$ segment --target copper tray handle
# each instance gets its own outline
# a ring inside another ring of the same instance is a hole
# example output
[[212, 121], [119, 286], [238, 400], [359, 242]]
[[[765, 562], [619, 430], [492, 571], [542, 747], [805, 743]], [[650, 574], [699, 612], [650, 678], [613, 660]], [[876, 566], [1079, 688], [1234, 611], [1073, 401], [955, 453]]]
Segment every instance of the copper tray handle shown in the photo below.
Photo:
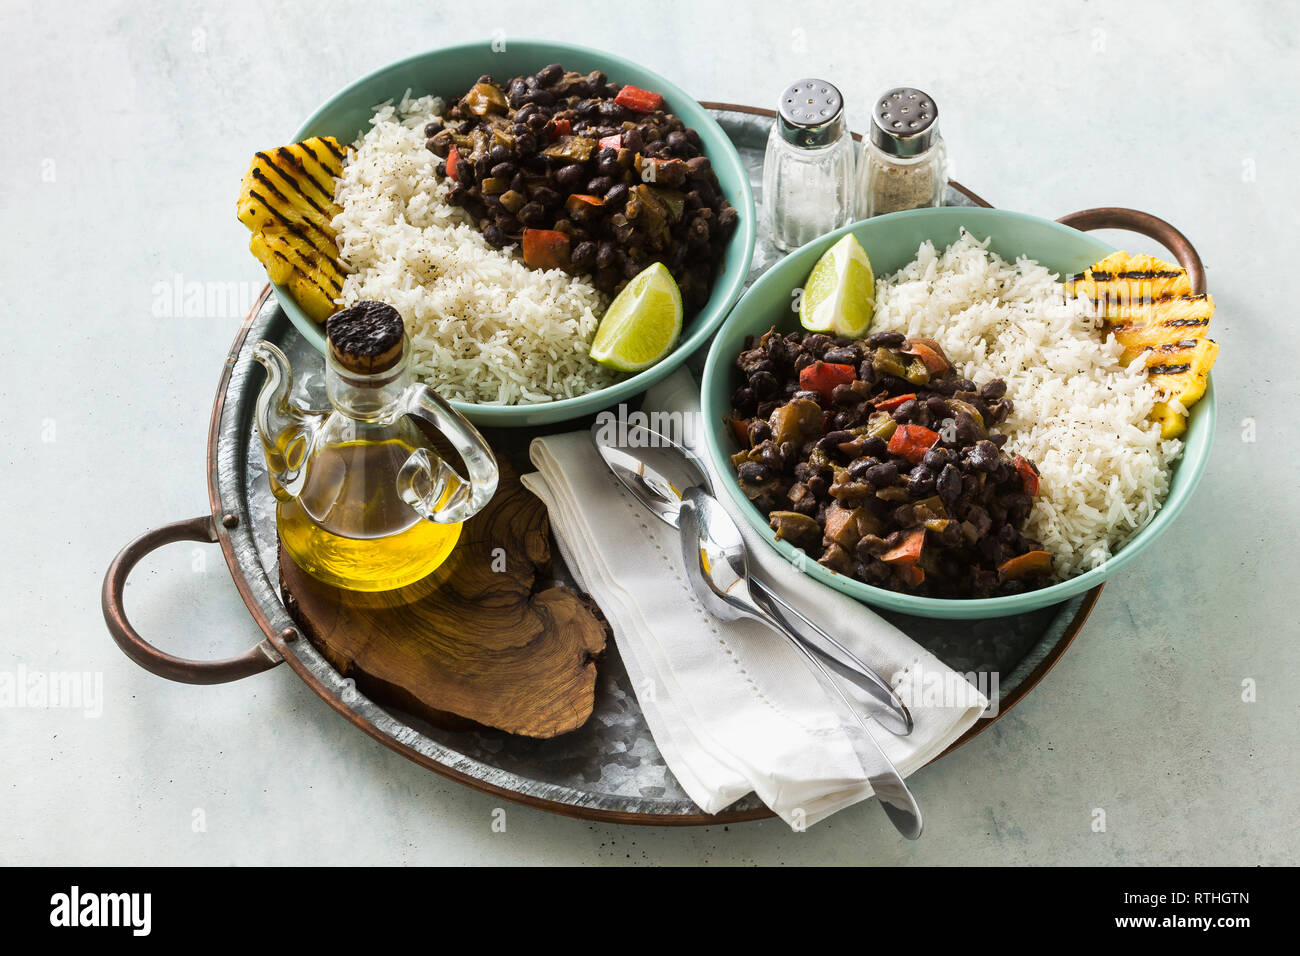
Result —
[[102, 588], [102, 606], [107, 626], [115, 641], [128, 657], [150, 672], [173, 681], [194, 684], [216, 684], [238, 680], [270, 669], [282, 662], [283, 658], [267, 637], [240, 656], [214, 661], [192, 661], [165, 653], [143, 639], [126, 618], [123, 599], [126, 580], [137, 563], [149, 553], [167, 544], [184, 541], [215, 543], [219, 540], [212, 516], [207, 515], [172, 523], [146, 531], [123, 548], [114, 559], [107, 571]]
[[1082, 231], [1101, 229], [1120, 229], [1135, 232], [1157, 241], [1172, 253], [1187, 273], [1194, 292], [1198, 294], [1205, 292], [1205, 276], [1203, 264], [1198, 253], [1184, 234], [1168, 222], [1150, 214], [1135, 209], [1120, 207], [1098, 207], [1069, 214], [1059, 218], [1058, 222]]

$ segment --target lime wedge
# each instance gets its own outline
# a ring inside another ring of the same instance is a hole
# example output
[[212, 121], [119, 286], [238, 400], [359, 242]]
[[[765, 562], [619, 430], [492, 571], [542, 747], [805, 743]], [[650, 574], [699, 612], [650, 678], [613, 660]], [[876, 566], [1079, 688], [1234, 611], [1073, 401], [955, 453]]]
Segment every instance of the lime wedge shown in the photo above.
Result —
[[676, 344], [682, 328], [683, 308], [679, 287], [664, 264], [656, 262], [635, 276], [613, 301], [601, 320], [591, 345], [590, 356], [604, 366], [623, 372], [634, 372], [644, 370], [664, 358]]
[[821, 256], [808, 277], [800, 303], [800, 321], [804, 329], [855, 338], [862, 336], [870, 326], [874, 311], [875, 280], [869, 257], [854, 235], [848, 233]]

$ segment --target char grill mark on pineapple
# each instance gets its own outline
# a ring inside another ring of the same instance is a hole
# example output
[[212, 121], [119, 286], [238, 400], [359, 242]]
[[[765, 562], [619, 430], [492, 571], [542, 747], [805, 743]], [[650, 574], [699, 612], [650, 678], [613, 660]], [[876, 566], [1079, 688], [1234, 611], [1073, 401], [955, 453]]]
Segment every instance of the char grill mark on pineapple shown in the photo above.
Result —
[[1175, 279], [1182, 275], [1182, 270], [1129, 270], [1118, 272], [1110, 272], [1098, 271], [1094, 269], [1090, 272], [1092, 279], [1101, 282], [1139, 280], [1168, 279]]
[[[1103, 317], [1111, 325], [1135, 318], [1147, 320], [1160, 319], [1163, 324], [1206, 324], [1213, 313], [1214, 307], [1213, 299], [1206, 293], [1194, 294], [1170, 294], [1155, 300], [1145, 302], [1129, 300], [1111, 303]], [[1093, 300], [1096, 305], [1107, 305], [1103, 300]]]
[[[322, 183], [300, 158], [287, 147], [280, 147], [276, 152], [277, 162], [272, 164], [276, 170], [319, 214], [327, 219], [332, 219], [334, 212], [338, 207], [334, 205], [332, 200], [333, 182]], [[329, 209], [321, 207], [322, 200]]]
[[1135, 302], [1121, 298], [1119, 294], [1114, 291], [1120, 287], [1117, 286], [1108, 291], [1104, 288], [1101, 296], [1089, 296], [1089, 301], [1095, 306], [1103, 308], [1109, 306], [1120, 309], [1156, 306], [1174, 301], [1187, 300], [1194, 297], [1171, 291], [1166, 291], [1153, 295], [1148, 293], [1138, 295]]
[[[332, 137], [318, 137], [313, 139], [304, 141], [298, 145], [313, 156], [322, 167], [327, 168], [335, 176], [340, 175], [346, 156]], [[333, 159], [335, 163], [331, 164], [321, 158], [315, 151], [315, 146], [323, 146]]]

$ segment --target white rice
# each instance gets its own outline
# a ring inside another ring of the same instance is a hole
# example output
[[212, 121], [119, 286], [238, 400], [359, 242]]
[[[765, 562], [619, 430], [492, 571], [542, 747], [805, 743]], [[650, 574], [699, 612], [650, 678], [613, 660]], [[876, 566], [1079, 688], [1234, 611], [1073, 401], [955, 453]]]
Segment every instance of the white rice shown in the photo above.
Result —
[[1008, 264], [967, 233], [941, 254], [927, 241], [911, 264], [878, 284], [873, 331], [893, 329], [937, 340], [964, 376], [980, 384], [996, 377], [1005, 380], [1015, 410], [1000, 429], [1008, 434], [1007, 450], [1033, 460], [1041, 471], [1040, 491], [1025, 530], [1053, 554], [1057, 575], [1065, 578], [1100, 565], [1153, 517], [1168, 491], [1171, 466], [1183, 449], [1180, 440], [1161, 440], [1159, 425], [1147, 419], [1158, 392], [1147, 382], [1139, 364], [1125, 369], [1112, 334], [1103, 339], [1092, 311], [1082, 300], [1066, 301], [1063, 285], [1045, 267], [1027, 258]]
[[425, 148], [424, 125], [443, 108], [435, 97], [409, 99], [409, 91], [399, 104], [385, 103], [372, 118], [372, 128], [353, 145], [353, 154], [337, 184], [335, 199], [343, 210], [333, 221], [342, 258], [354, 271], [343, 284], [343, 305], [363, 300], [387, 301], [402, 314], [411, 340], [413, 372], [447, 398], [493, 405], [537, 403], [581, 395], [613, 383], [616, 375], [590, 360], [587, 349], [609, 301], [588, 282], [559, 270], [531, 271], [511, 250], [492, 249], [462, 211], [446, 203], [447, 185], [435, 175], [436, 158]]

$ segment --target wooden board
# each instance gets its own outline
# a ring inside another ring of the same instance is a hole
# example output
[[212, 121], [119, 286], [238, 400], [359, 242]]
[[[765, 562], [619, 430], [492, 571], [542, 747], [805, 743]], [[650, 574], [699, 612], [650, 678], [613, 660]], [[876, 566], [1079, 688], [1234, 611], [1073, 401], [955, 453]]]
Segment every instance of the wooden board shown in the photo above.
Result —
[[537, 587], [550, 574], [549, 522], [542, 502], [524, 488], [510, 465], [499, 457], [500, 481], [497, 493], [485, 509], [464, 524], [456, 549], [444, 564], [424, 580], [395, 591], [367, 593], [339, 590], [306, 574], [280, 549], [280, 584], [286, 607], [306, 636], [342, 675], [354, 678], [359, 690], [378, 703], [393, 706], [442, 726], [464, 726], [466, 721], [529, 737], [548, 738], [582, 727], [593, 711], [597, 660], [607, 644], [608, 627], [590, 601], [561, 586]]

